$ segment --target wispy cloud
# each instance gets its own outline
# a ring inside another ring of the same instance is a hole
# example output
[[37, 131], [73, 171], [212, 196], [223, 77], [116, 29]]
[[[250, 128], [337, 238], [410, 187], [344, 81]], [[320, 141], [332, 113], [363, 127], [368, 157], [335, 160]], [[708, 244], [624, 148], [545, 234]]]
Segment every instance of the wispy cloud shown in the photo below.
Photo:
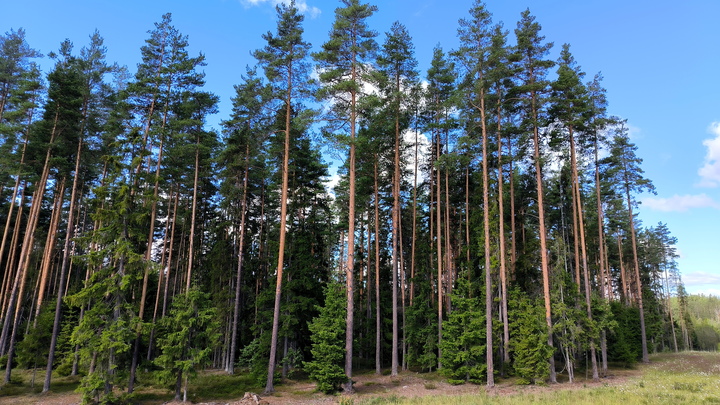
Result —
[[683, 283], [687, 286], [698, 287], [705, 286], [709, 287], [715, 285], [715, 287], [720, 287], [720, 274], [711, 273], [703, 272], [692, 272], [687, 274], [683, 273], [682, 276]]
[[[298, 10], [303, 14], [310, 16], [311, 18], [315, 18], [321, 14], [321, 10], [314, 6], [309, 6], [305, 0], [296, 0], [295, 5]], [[243, 4], [249, 7], [268, 3], [274, 6], [283, 3], [287, 5], [291, 4], [291, 0], [240, 0], [242, 4]]]
[[703, 143], [707, 148], [707, 153], [705, 157], [704, 165], [698, 170], [701, 180], [698, 186], [705, 187], [717, 187], [720, 183], [720, 122], [713, 122], [709, 128], [709, 132], [715, 136], [714, 138], [704, 140]]
[[694, 208], [711, 208], [720, 209], [720, 203], [717, 202], [710, 197], [703, 193], [698, 195], [674, 195], [673, 197], [667, 198], [647, 197], [642, 200], [643, 206], [652, 210], [666, 212], [685, 212]]

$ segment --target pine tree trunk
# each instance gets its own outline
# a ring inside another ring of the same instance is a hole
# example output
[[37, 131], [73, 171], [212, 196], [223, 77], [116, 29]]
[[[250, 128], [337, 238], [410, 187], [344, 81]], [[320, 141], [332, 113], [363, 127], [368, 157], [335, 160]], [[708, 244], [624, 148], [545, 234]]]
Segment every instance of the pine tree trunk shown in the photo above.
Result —
[[393, 179], [393, 197], [392, 220], [392, 338], [391, 361], [391, 376], [397, 376], [398, 372], [398, 270], [399, 272], [398, 263], [399, 259], [398, 252], [398, 229], [400, 225], [399, 214], [400, 173], [400, 139], [399, 120], [396, 115], [395, 124], [394, 170]]
[[504, 218], [504, 195], [503, 188], [504, 184], [502, 156], [502, 131], [501, 106], [498, 102], [497, 115], [497, 144], [498, 148], [497, 152], [498, 156], [498, 202], [499, 234], [501, 293], [500, 314], [503, 325], [503, 364], [510, 364], [510, 347], [509, 324], [507, 304], [508, 302], [507, 291], [508, 287], [506, 261], [506, 246]]
[[50, 226], [46, 240], [40, 273], [40, 277], [38, 278], [35, 291], [36, 296], [35, 310], [33, 323], [33, 327], [37, 327], [37, 322], [43, 302], [49, 276], [50, 272], [52, 258], [57, 236], [57, 230], [61, 215], [65, 189], [65, 179], [64, 177], [56, 191], [55, 200], [53, 204], [53, 211], [51, 215]]
[[[543, 283], [543, 290], [548, 338], [548, 345], [554, 349], [553, 340], [551, 310], [550, 283], [547, 244], [547, 234], [545, 222], [544, 202], [544, 198], [540, 150], [539, 129], [537, 124], [533, 126], [534, 158], [536, 181], [539, 224], [540, 252]], [[557, 382], [554, 360], [552, 355], [549, 361], [550, 373], [549, 375], [551, 384]], [[532, 96], [532, 116], [533, 122], [538, 123], [536, 104], [536, 95], [533, 91]]]
[[232, 333], [228, 365], [227, 370], [228, 374], [234, 374], [234, 364], [237, 347], [237, 335], [240, 307], [242, 280], [242, 275], [244, 256], [244, 247], [246, 214], [247, 208], [247, 192], [249, 176], [249, 160], [250, 148], [248, 143], [245, 153], [245, 167], [243, 179], [243, 192], [241, 202], [240, 224], [239, 227], [240, 233], [238, 243], [238, 258], [235, 285], [235, 294], [232, 325]]
[[[442, 253], [441, 211], [441, 172], [438, 166], [435, 168], [436, 180], [435, 205], [436, 221], [435, 219], [437, 267], [437, 298], [438, 314], [438, 338], [437, 342], [438, 348], [438, 369], [442, 368], [442, 352], [441, 348], [442, 336], [443, 294], [443, 263], [444, 257]], [[440, 134], [437, 130], [435, 134], [436, 148], [436, 158], [435, 163], [439, 162], [441, 146]], [[439, 123], [439, 118], [435, 120]]]
[[628, 208], [629, 222], [633, 252], [634, 266], [636, 282], [637, 298], [639, 309], [641, 333], [642, 355], [642, 362], [647, 364], [649, 361], [646, 332], [642, 290], [642, 284], [640, 275], [639, 262], [637, 248], [636, 236], [632, 206], [630, 195], [629, 184], [626, 180], [626, 199]]
[[[0, 349], [8, 345], [5, 382], [10, 383], [12, 362], [13, 360], [16, 331], [19, 321], [19, 315], [29, 263], [32, 248], [34, 244], [34, 236], [38, 221], [50, 169], [50, 159], [52, 155], [52, 147], [57, 134], [57, 125], [60, 111], [56, 111], [50, 138], [40, 179], [36, 184], [36, 189], [33, 195], [31, 206], [17, 269], [15, 281], [9, 298], [0, 341]], [[10, 324], [12, 324], [12, 331], [8, 334]]]
[[[356, 107], [357, 95], [355, 90], [351, 90], [350, 113], [350, 138], [349, 167], [348, 171], [349, 177], [349, 198], [348, 221], [348, 240], [347, 255], [346, 278], [346, 292], [347, 296], [346, 319], [345, 360], [345, 373], [348, 381], [342, 386], [345, 393], [349, 393], [354, 392], [352, 378], [353, 337], [354, 325], [354, 242], [355, 224], [356, 158], [356, 144], [355, 146], [356, 135], [357, 105]], [[356, 83], [358, 78], [357, 65], [357, 54], [353, 51], [351, 59], [351, 81]]]
[[292, 68], [288, 69], [288, 88], [285, 103], [286, 105], [284, 150], [282, 174], [281, 208], [280, 217], [278, 263], [276, 274], [276, 283], [273, 319], [267, 381], [264, 393], [268, 394], [274, 392], [273, 380], [275, 367], [279, 326], [280, 308], [282, 288], [282, 280], [284, 265], [284, 259], [286, 232], [289, 173], [290, 136], [291, 124], [291, 112]]
[[200, 139], [198, 134], [196, 142], [195, 165], [193, 188], [190, 235], [188, 242], [189, 246], [188, 251], [188, 263], [185, 287], [185, 291], [189, 291], [191, 284], [193, 267], [196, 223], [197, 197], [197, 192], [199, 181], [199, 169]]
[[[482, 140], [482, 153], [483, 157], [482, 161], [483, 189], [483, 207], [484, 211], [483, 220], [484, 237], [485, 275], [485, 295], [486, 345], [487, 387], [494, 387], [493, 334], [492, 315], [493, 297], [491, 259], [490, 238], [490, 206], [489, 202], [488, 147], [487, 149], [488, 139], [485, 106], [485, 94], [483, 89], [480, 93], [480, 109]], [[500, 243], [502, 246], [502, 239]]]
[[[571, 158], [574, 198], [578, 221], [579, 228], [583, 270], [585, 299], [588, 319], [592, 322], [591, 290], [585, 238], [584, 219], [580, 189], [579, 178], [577, 167], [577, 162], [575, 148], [575, 142], [573, 134], [573, 127], [570, 125], [569, 130], [571, 153]], [[599, 381], [595, 339], [590, 337], [590, 354], [592, 369], [592, 375], [593, 381]]]
[[74, 226], [74, 221], [79, 183], [79, 177], [81, 156], [83, 141], [80, 137], [77, 150], [72, 190], [71, 195], [66, 234], [63, 250], [63, 256], [60, 274], [59, 288], [56, 301], [55, 315], [46, 371], [43, 392], [47, 392], [50, 388], [50, 384], [52, 375], [52, 367], [54, 360], [57, 341], [60, 330], [60, 326], [62, 307], [62, 301], [65, 289], [65, 280], [67, 276], [71, 258], [71, 242]]
[[375, 256], [375, 286], [376, 312], [375, 316], [376, 326], [375, 359], [375, 373], [381, 376], [381, 321], [380, 298], [380, 280], [379, 225], [379, 195], [378, 172], [378, 156], [376, 152], [374, 162], [374, 236], [375, 246], [374, 250]]

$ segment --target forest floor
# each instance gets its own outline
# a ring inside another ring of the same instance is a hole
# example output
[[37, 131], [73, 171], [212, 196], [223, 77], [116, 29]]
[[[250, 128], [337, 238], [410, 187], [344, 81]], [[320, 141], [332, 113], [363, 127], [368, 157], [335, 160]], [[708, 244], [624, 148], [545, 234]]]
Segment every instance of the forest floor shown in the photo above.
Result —
[[[686, 352], [675, 354], [660, 354], [651, 356], [651, 363], [630, 368], [611, 368], [606, 376], [595, 382], [583, 372], [576, 372], [574, 383], [568, 383], [566, 372], [558, 375], [559, 383], [550, 385], [519, 385], [514, 378], [497, 378], [495, 388], [471, 384], [451, 385], [435, 373], [401, 372], [398, 376], [376, 375], [372, 372], [359, 373], [353, 377], [355, 393], [351, 395], [325, 395], [315, 390], [315, 384], [307, 380], [289, 380], [277, 385], [274, 395], [263, 395], [261, 389], [248, 384], [242, 376], [227, 376], [220, 372], [209, 372], [201, 374], [190, 387], [192, 402], [196, 404], [217, 405], [258, 405], [257, 401], [250, 398], [243, 399], [244, 392], [253, 392], [261, 396], [259, 403], [271, 405], [308, 404], [375, 405], [384, 404], [509, 404], [516, 403], [581, 404], [622, 403], [626, 405], [637, 403], [668, 404], [691, 403], [720, 403], [720, 353]], [[0, 405], [67, 405], [80, 403], [80, 395], [74, 392], [78, 380], [57, 380], [51, 394], [37, 394], [39, 382], [34, 389], [29, 388], [30, 374], [22, 374], [15, 382], [0, 388]], [[184, 403], [171, 401], [172, 395], [166, 390], [148, 386], [139, 386], [135, 402], [142, 405], [179, 405]], [[28, 383], [17, 381], [27, 378]]]

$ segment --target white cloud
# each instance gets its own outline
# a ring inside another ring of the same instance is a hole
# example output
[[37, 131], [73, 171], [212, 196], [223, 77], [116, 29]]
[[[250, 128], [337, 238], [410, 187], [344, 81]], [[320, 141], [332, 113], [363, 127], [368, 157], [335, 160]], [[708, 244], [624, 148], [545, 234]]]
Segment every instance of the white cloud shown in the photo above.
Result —
[[[298, 10], [303, 14], [307, 15], [313, 19], [321, 14], [321, 10], [314, 6], [309, 6], [305, 0], [296, 0], [295, 5]], [[270, 3], [274, 6], [283, 3], [289, 5], [291, 1], [289, 0], [240, 0], [244, 5], [248, 6], [255, 6], [260, 5], [266, 3]]]
[[716, 136], [713, 138], [704, 140], [703, 143], [707, 148], [707, 153], [705, 157], [704, 165], [698, 170], [701, 180], [698, 186], [705, 187], [717, 187], [720, 183], [720, 122], [713, 122], [709, 128], [709, 132]]
[[675, 195], [669, 198], [663, 198], [649, 197], [642, 200], [643, 206], [656, 211], [669, 212], [684, 212], [690, 209], [697, 208], [711, 208], [720, 209], [720, 203], [717, 202], [710, 197], [703, 193], [698, 195]]
[[631, 140], [635, 140], [642, 139], [643, 137], [642, 129], [639, 127], [630, 124], [626, 124], [627, 129], [628, 137]]
[[686, 287], [689, 293], [694, 294], [700, 294], [720, 296], [720, 274], [716, 274], [703, 272], [694, 272], [692, 273], [682, 274], [683, 283]]

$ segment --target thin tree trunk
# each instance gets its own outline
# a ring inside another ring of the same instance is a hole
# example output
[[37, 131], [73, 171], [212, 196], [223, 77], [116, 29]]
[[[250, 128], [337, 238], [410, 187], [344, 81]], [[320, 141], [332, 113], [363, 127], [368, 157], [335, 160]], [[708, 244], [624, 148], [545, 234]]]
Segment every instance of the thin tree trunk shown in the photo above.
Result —
[[418, 129], [415, 127], [415, 143], [414, 172], [413, 193], [412, 228], [411, 251], [410, 280], [409, 304], [411, 308], [414, 302], [415, 278], [415, 259], [417, 232], [417, 208], [418, 162]]
[[619, 230], [616, 237], [617, 242], [619, 258], [620, 274], [621, 272], [622, 295], [625, 305], [629, 305], [630, 301], [629, 286], [628, 288], [627, 278], [624, 266], [623, 250], [622, 252], [621, 237]]
[[[19, 260], [15, 281], [9, 299], [0, 342], [0, 347], [5, 347], [5, 342], [8, 341], [7, 362], [5, 380], [6, 384], [10, 382], [16, 332], [19, 319], [18, 315], [21, 307], [20, 302], [22, 300], [31, 251], [34, 244], [34, 236], [44, 195], [49, 174], [50, 164], [50, 159], [52, 155], [52, 146], [55, 140], [57, 132], [57, 125], [60, 111], [56, 111], [50, 138], [40, 179], [36, 184], [36, 189], [33, 195], [31, 206]], [[8, 330], [12, 322], [12, 330], [8, 338]]]
[[[357, 94], [355, 90], [351, 90], [350, 115], [350, 130], [349, 175], [349, 198], [348, 221], [348, 240], [347, 255], [346, 278], [346, 290], [347, 298], [346, 321], [345, 358], [345, 372], [347, 380], [343, 387], [344, 393], [349, 393], [354, 392], [352, 378], [353, 338], [354, 322], [354, 243], [355, 223], [356, 159], [356, 144], [355, 146], [357, 110], [356, 103]], [[351, 81], [356, 83], [357, 77], [357, 67], [356, 54], [354, 51], [352, 55]]]
[[250, 148], [248, 143], [245, 153], [245, 167], [243, 179], [243, 192], [241, 202], [240, 225], [240, 233], [238, 243], [238, 258], [235, 285], [235, 296], [233, 312], [232, 333], [229, 358], [227, 370], [228, 374], [234, 374], [234, 363], [237, 347], [237, 334], [240, 306], [242, 279], [242, 275], [244, 256], [244, 246], [246, 214], [247, 191], [249, 176], [249, 160]]
[[500, 313], [503, 324], [503, 364], [510, 364], [510, 346], [509, 325], [507, 304], [508, 302], [507, 291], [508, 287], [507, 276], [505, 244], [506, 246], [504, 223], [504, 203], [503, 184], [504, 186], [502, 155], [502, 131], [501, 108], [500, 103], [498, 103], [497, 114], [498, 178], [499, 237], [500, 261], [501, 295]]
[[[542, 275], [543, 281], [543, 290], [548, 338], [548, 345], [554, 349], [553, 340], [551, 310], [549, 266], [548, 261], [547, 240], [547, 234], [545, 222], [544, 201], [543, 182], [542, 178], [540, 150], [539, 129], [536, 123], [533, 127], [534, 155], [534, 163], [535, 167], [539, 224], [540, 250]], [[554, 360], [552, 355], [549, 360], [550, 373], [549, 375], [551, 384], [557, 382]], [[537, 123], [536, 93], [532, 92], [532, 117], [534, 122]]]
[[642, 284], [640, 275], [639, 262], [637, 250], [636, 234], [635, 230], [632, 206], [630, 195], [629, 184], [626, 179], [626, 185], [625, 189], [628, 208], [629, 222], [633, 252], [634, 266], [636, 282], [637, 298], [639, 309], [641, 333], [642, 355], [642, 362], [647, 364], [649, 361], [646, 332], [644, 310], [642, 292]]
[[[569, 129], [571, 153], [571, 157], [574, 198], [579, 225], [580, 240], [581, 248], [585, 296], [588, 319], [592, 322], [591, 290], [585, 238], [584, 219], [580, 189], [579, 178], [577, 167], [577, 162], [575, 148], [575, 143], [573, 133], [573, 128], [571, 125]], [[590, 338], [590, 354], [592, 369], [592, 375], [593, 381], [598, 381], [599, 377], [596, 352], [595, 338]]]
[[[489, 202], [488, 147], [487, 149], [488, 140], [485, 105], [485, 96], [484, 89], [480, 90], [480, 109], [482, 140], [483, 203], [484, 215], [483, 214], [485, 270], [485, 291], [486, 297], [485, 301], [486, 337], [486, 347], [487, 387], [494, 387], [493, 331], [492, 316], [493, 297], [491, 259], [490, 238], [490, 207]], [[503, 242], [501, 239], [500, 243], [502, 246]]]
[[37, 327], [37, 322], [43, 302], [45, 292], [47, 288], [47, 282], [50, 271], [55, 242], [57, 237], [57, 230], [60, 220], [65, 189], [65, 178], [63, 178], [56, 193], [51, 219], [42, 260], [40, 275], [37, 282], [35, 294], [37, 294], [35, 306], [35, 311], [33, 323], [33, 327]]
[[60, 330], [60, 324], [62, 312], [62, 301], [65, 289], [65, 282], [70, 264], [71, 256], [71, 243], [74, 227], [74, 220], [79, 182], [79, 178], [81, 155], [83, 142], [82, 136], [78, 142], [78, 147], [76, 154], [75, 170], [71, 195], [66, 236], [63, 249], [63, 256], [60, 274], [59, 287], [56, 302], [55, 315], [46, 371], [43, 392], [47, 392], [50, 388], [52, 373], [52, 367], [54, 360], [57, 341]]
[[510, 213], [511, 228], [510, 231], [511, 242], [510, 261], [510, 275], [513, 279], [515, 275], [515, 266], [517, 261], [516, 254], [516, 234], [515, 217], [516, 213], [515, 206], [514, 183], [514, 174], [513, 163], [514, 157], [512, 153], [512, 140], [510, 136], [508, 136], [509, 171]]
[[[435, 170], [436, 178], [435, 207], [436, 219], [435, 223], [436, 237], [437, 271], [437, 278], [438, 332], [437, 351], [438, 349], [438, 369], [442, 368], [442, 352], [441, 348], [442, 336], [443, 295], [443, 263], [444, 257], [442, 253], [441, 206], [441, 173], [438, 166]], [[441, 145], [440, 134], [436, 130], [436, 163], [439, 162]]]
[[285, 115], [285, 129], [284, 150], [282, 174], [281, 209], [280, 218], [278, 260], [276, 275], [275, 301], [274, 305], [273, 320], [267, 381], [264, 393], [268, 394], [274, 392], [274, 388], [273, 383], [278, 339], [283, 270], [284, 266], [285, 241], [286, 237], [287, 207], [289, 175], [289, 163], [291, 119], [291, 104], [292, 76], [292, 68], [288, 68], [288, 85], [285, 103], [286, 104]]
[[399, 213], [400, 173], [400, 138], [399, 119], [396, 114], [395, 123], [394, 171], [393, 178], [393, 197], [392, 220], [392, 338], [391, 361], [391, 376], [396, 376], [398, 373], [398, 283], [398, 273], [399, 269], [398, 264], [399, 260], [398, 249], [398, 238], [400, 223]]
[[178, 185], [178, 190], [175, 194], [173, 209], [171, 232], [167, 264], [167, 272], [165, 280], [162, 305], [161, 318], [165, 317], [168, 299], [169, 286], [171, 278], [172, 262], [174, 250], [175, 231], [176, 227], [179, 198], [180, 191]]
[[381, 375], [381, 321], [380, 298], [380, 268], [379, 245], [379, 195], [378, 172], [378, 157], [375, 153], [374, 166], [374, 219], [375, 263], [375, 287], [376, 309], [376, 330], [375, 371], [377, 375]]
[[197, 191], [199, 180], [199, 165], [200, 143], [200, 138], [198, 134], [196, 142], [195, 167], [193, 188], [190, 235], [188, 242], [189, 246], [188, 251], [188, 265], [187, 269], [185, 291], [189, 291], [191, 283], [194, 257], [194, 243], [196, 223], [197, 195]]

